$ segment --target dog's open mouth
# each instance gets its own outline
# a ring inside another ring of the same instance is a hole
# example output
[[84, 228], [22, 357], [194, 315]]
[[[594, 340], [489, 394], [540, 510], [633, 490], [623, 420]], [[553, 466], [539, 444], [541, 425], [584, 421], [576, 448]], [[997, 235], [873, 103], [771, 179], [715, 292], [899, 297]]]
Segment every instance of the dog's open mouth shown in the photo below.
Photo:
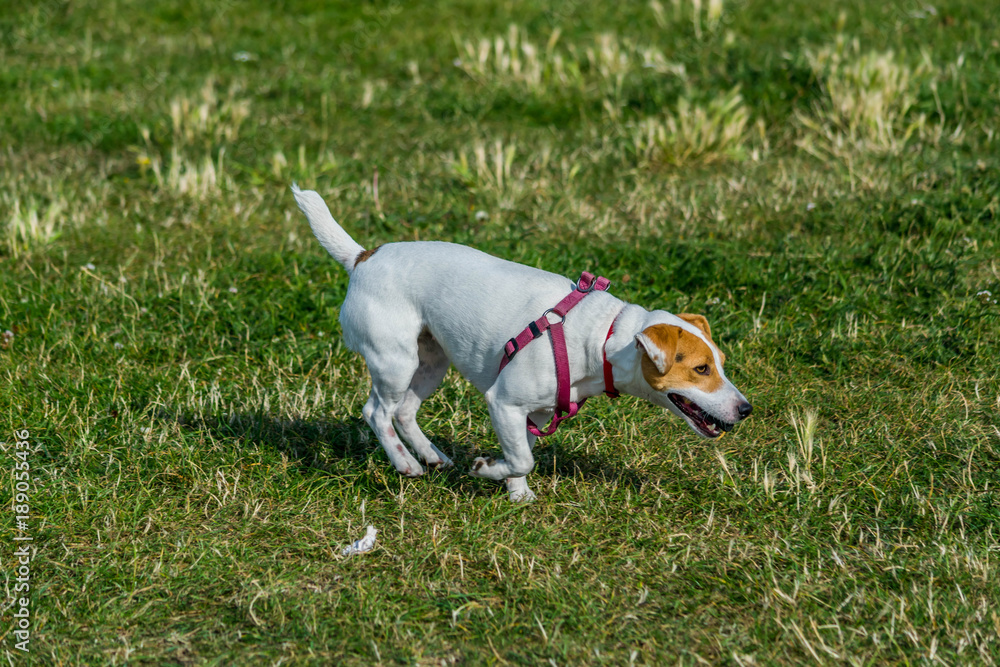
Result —
[[733, 429], [734, 424], [725, 422], [714, 417], [692, 401], [676, 393], [669, 393], [668, 397], [687, 418], [690, 423], [694, 426], [695, 430], [705, 437], [710, 438], [716, 438]]

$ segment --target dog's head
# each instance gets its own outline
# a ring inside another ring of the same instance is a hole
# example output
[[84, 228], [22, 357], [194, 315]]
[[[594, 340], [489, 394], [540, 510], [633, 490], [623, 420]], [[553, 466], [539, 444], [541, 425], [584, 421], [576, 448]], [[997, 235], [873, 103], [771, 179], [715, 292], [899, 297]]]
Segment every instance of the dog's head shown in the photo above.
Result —
[[684, 419], [696, 433], [707, 438], [716, 438], [729, 431], [740, 421], [750, 415], [752, 407], [743, 395], [726, 377], [723, 370], [725, 356], [713, 342], [708, 322], [703, 315], [682, 314], [663, 318], [668, 322], [652, 324], [634, 336], [639, 351], [642, 380], [648, 387], [650, 400]]

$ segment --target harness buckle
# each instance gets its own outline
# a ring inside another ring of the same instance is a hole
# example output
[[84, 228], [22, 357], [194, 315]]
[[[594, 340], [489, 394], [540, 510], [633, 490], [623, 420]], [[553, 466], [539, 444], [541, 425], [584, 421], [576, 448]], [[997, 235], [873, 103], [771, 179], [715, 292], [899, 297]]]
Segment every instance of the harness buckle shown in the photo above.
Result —
[[508, 363], [510, 362], [519, 350], [519, 346], [517, 340], [514, 338], [510, 338], [504, 347], [504, 355]]

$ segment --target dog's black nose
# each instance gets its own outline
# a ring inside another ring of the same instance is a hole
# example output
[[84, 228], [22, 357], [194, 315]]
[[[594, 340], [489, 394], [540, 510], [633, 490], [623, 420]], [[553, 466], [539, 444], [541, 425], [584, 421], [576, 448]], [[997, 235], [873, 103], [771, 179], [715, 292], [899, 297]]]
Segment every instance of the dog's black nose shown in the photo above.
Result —
[[744, 402], [738, 406], [738, 413], [741, 419], [744, 419], [751, 415], [753, 409], [751, 404]]

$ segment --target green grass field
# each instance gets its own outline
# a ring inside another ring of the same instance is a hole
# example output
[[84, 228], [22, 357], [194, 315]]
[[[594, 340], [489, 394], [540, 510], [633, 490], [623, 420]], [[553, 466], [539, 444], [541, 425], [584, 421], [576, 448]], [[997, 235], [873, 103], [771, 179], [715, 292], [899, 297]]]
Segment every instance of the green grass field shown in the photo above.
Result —
[[[43, 0], [0, 9], [0, 442], [4, 443], [0, 561], [6, 589], [0, 646], [12, 664], [325, 665], [995, 664], [1000, 658], [1000, 224], [1000, 14], [993, 3], [682, 0], [624, 3], [462, 1], [344, 3]], [[369, 388], [364, 362], [342, 346], [337, 318], [347, 276], [316, 242], [288, 191], [293, 180], [324, 195], [338, 220], [366, 247], [397, 240], [447, 240], [573, 277], [587, 269], [610, 277], [615, 295], [647, 307], [706, 314], [728, 359], [727, 373], [755, 405], [754, 415], [723, 441], [701, 440], [676, 418], [633, 398], [591, 400], [579, 416], [537, 446], [533, 505], [511, 504], [502, 486], [464, 474], [476, 454], [499, 452], [482, 397], [453, 371], [422, 410], [422, 425], [457, 467], [411, 480], [397, 475], [359, 415]], [[31, 536], [29, 655], [15, 648], [15, 549]], [[17, 530], [15, 464], [30, 463], [29, 521]], [[375, 551], [345, 559], [340, 552], [371, 524], [380, 530]], [[30, 451], [14, 446], [21, 429], [29, 432]]]

